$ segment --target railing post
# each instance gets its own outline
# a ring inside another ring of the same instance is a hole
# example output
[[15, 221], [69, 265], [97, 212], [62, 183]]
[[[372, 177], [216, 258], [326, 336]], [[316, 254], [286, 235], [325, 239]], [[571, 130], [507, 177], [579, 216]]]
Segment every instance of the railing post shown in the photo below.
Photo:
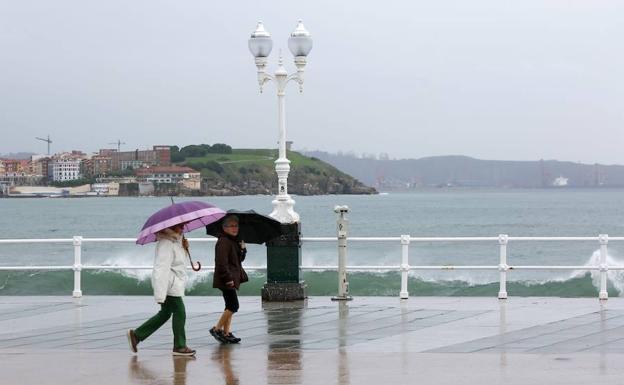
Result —
[[506, 287], [507, 279], [507, 270], [510, 268], [507, 264], [507, 254], [508, 234], [499, 234], [498, 239], [500, 250], [500, 259], [499, 263], [500, 279], [500, 284], [498, 296], [498, 299], [507, 299], [508, 296]]
[[348, 222], [346, 215], [349, 210], [348, 206], [335, 206], [334, 211], [339, 214], [337, 221], [338, 254], [339, 258], [338, 269], [338, 295], [332, 298], [332, 300], [350, 300], [353, 298], [349, 294], [349, 284], [347, 280], [346, 268], [347, 252], [347, 242]]
[[82, 267], [81, 258], [81, 254], [82, 236], [73, 236], [74, 256], [74, 263], [73, 267], [74, 273], [74, 284], [73, 297], [78, 298], [82, 297], [81, 284], [81, 273]]
[[599, 263], [600, 271], [600, 283], [599, 300], [608, 300], [607, 281], [608, 266], [607, 263], [607, 252], [608, 238], [609, 238], [607, 234], [599, 234], [600, 252], [600, 265]]
[[409, 262], [409, 253], [410, 235], [401, 235], [402, 255], [401, 268], [401, 284], [400, 299], [409, 299], [408, 284]]

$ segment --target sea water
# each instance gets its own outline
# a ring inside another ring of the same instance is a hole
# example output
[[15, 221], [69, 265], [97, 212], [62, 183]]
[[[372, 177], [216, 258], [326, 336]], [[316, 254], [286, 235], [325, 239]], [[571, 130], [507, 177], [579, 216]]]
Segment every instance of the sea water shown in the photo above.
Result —
[[[624, 237], [624, 190], [614, 189], [483, 190], [479, 189], [441, 189], [414, 192], [364, 196], [341, 195], [294, 197], [301, 218], [303, 237], [332, 237], [336, 235], [336, 214], [332, 211], [335, 205], [349, 205], [349, 235], [359, 237], [397, 237], [404, 233], [416, 237], [513, 236], [596, 236], [601, 233]], [[87, 237], [135, 237], [149, 215], [170, 203], [167, 197], [113, 197], [73, 199], [0, 199], [0, 238], [70, 238], [76, 235]], [[509, 271], [509, 295], [556, 296], [597, 296], [597, 274], [578, 271]], [[456, 295], [495, 296], [498, 290], [498, 271], [410, 271], [409, 295]], [[508, 249], [508, 265], [580, 265], [595, 264], [599, 256], [597, 241], [577, 242], [510, 242]], [[410, 248], [410, 265], [498, 265], [498, 242], [475, 242], [411, 243]], [[68, 295], [73, 289], [72, 271], [0, 271], [0, 295]], [[124, 271], [83, 271], [82, 287], [85, 294], [151, 294], [149, 269]], [[0, 265], [73, 265], [73, 251], [71, 244], [0, 244]], [[85, 243], [83, 247], [83, 265], [152, 265], [154, 244], [141, 246], [130, 243]], [[350, 243], [348, 249], [348, 265], [399, 265], [402, 261], [400, 243]], [[398, 295], [400, 284], [399, 272], [351, 272], [349, 276], [351, 294], [356, 295]], [[175, 198], [177, 202], [196, 199], [212, 203], [224, 209], [251, 209], [267, 214], [272, 209], [270, 196]], [[336, 243], [304, 243], [302, 253], [303, 265], [337, 265]], [[311, 295], [333, 295], [337, 289], [337, 272], [320, 270], [303, 273]], [[213, 295], [210, 271], [190, 272], [188, 294], [193, 295]], [[192, 256], [206, 266], [213, 263], [214, 247], [213, 243], [192, 243]], [[266, 267], [266, 248], [251, 244], [245, 265]], [[242, 287], [241, 295], [257, 295], [265, 279], [264, 272], [250, 272], [250, 282]], [[608, 263], [624, 266], [624, 242], [612, 241], [609, 245]], [[624, 289], [624, 275], [612, 270], [609, 274], [609, 294], [616, 297]], [[208, 236], [200, 229], [188, 234], [190, 238]]]

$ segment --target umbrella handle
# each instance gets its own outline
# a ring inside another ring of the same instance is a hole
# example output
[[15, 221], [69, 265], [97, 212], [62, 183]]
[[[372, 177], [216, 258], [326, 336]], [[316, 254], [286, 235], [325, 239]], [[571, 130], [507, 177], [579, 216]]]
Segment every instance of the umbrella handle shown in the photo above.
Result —
[[[197, 272], [201, 270], [201, 264], [198, 260], [197, 263], [198, 267], [196, 268], [193, 261], [192, 260], [188, 247], [184, 247], [184, 249], [187, 254], [189, 258], [190, 263], [193, 270]], [[183, 237], [183, 245], [188, 242], [184, 236]]]
[[193, 270], [197, 272], [201, 270], [201, 264], [198, 260], [197, 263], [197, 268], [196, 268], [194, 263], [191, 257], [190, 253], [188, 249], [185, 249], [186, 252], [189, 258], [190, 263]]
[[196, 271], [197, 272], [201, 270], [201, 264], [198, 260], [197, 263], [198, 267], [196, 269], [194, 262], [193, 262], [190, 254], [187, 250], [187, 255], [188, 255], [192, 270]]

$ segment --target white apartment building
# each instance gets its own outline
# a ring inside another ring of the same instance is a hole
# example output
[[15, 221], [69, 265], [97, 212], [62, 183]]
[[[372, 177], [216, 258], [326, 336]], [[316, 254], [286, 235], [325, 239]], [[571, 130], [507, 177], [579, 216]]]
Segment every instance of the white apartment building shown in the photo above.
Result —
[[52, 175], [53, 181], [67, 181], [76, 180], [81, 178], [80, 169], [81, 159], [77, 159], [73, 157], [67, 156], [62, 156], [60, 157], [56, 157], [51, 161]]

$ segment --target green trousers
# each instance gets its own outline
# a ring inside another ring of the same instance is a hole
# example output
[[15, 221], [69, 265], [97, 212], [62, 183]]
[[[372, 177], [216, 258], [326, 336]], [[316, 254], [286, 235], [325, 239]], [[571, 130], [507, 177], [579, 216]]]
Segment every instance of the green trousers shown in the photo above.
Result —
[[147, 338], [168, 321], [173, 313], [172, 327], [174, 336], [174, 348], [182, 348], [186, 346], [185, 327], [185, 323], [186, 317], [185, 308], [182, 297], [177, 297], [167, 296], [164, 303], [161, 306], [161, 310], [156, 314], [136, 329], [135, 328], [135, 333], [139, 341], [143, 341]]

